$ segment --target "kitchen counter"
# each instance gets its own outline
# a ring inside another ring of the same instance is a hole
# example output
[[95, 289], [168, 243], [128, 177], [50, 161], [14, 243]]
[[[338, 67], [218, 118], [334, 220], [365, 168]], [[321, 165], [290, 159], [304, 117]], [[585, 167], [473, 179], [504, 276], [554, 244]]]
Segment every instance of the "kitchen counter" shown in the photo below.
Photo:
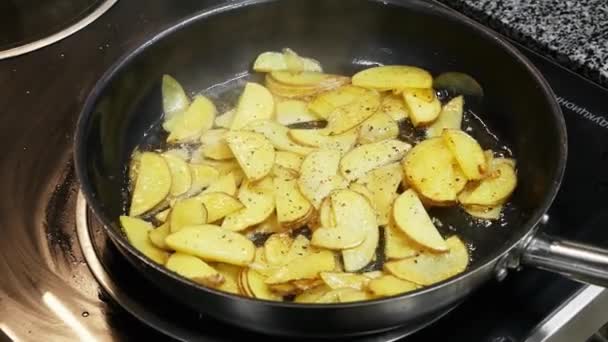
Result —
[[605, 87], [608, 87], [608, 3], [604, 0], [504, 0], [499, 1], [491, 0], [439, 0], [442, 2], [483, 23], [544, 55], [551, 57], [564, 66], [587, 77]]

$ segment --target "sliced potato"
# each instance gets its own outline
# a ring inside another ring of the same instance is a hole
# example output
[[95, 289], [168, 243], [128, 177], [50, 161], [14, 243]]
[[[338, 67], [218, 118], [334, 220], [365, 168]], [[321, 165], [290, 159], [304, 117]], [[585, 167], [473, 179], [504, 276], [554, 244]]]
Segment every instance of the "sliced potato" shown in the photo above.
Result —
[[162, 94], [163, 110], [165, 114], [165, 121], [171, 119], [176, 114], [184, 111], [190, 106], [190, 101], [188, 98], [179, 82], [169, 75], [163, 75], [161, 88]]
[[239, 191], [238, 198], [245, 207], [225, 217], [222, 223], [222, 228], [233, 231], [240, 231], [262, 222], [272, 214], [275, 208], [275, 203], [273, 191], [272, 179], [266, 178], [255, 185], [248, 181], [244, 181]]
[[438, 231], [415, 192], [411, 188], [400, 195], [395, 201], [393, 211], [395, 225], [408, 236], [411, 240], [424, 247], [436, 252], [446, 252], [449, 248], [446, 242]]
[[426, 101], [426, 99], [417, 96], [417, 95], [410, 92], [404, 92], [403, 96], [409, 113], [409, 117], [412, 123], [415, 127], [427, 125], [436, 120], [441, 111], [441, 104], [438, 98], [434, 96], [432, 101]]
[[[200, 194], [194, 197], [202, 196], [207, 193], [211, 193], [222, 192], [232, 196], [236, 196], [236, 183], [235, 179], [234, 172], [229, 172], [229, 173], [222, 175], [216, 180], [212, 183]], [[202, 198], [200, 201], [202, 202]]]
[[358, 135], [358, 130], [353, 129], [338, 135], [329, 136], [323, 135], [323, 130], [307, 129], [291, 129], [289, 132], [289, 136], [296, 142], [303, 145], [325, 149], [338, 150], [342, 156], [343, 155], [350, 151], [355, 145]]
[[[517, 183], [517, 176], [515, 171], [511, 164], [503, 162], [498, 164], [490, 170], [490, 176], [482, 180], [475, 186], [466, 189], [459, 194], [458, 199], [464, 205], [471, 205], [494, 206], [504, 203], [514, 191]], [[497, 163], [495, 158], [494, 163]]]
[[236, 113], [230, 128], [233, 130], [239, 130], [253, 120], [262, 119], [268, 119], [272, 117], [274, 112], [274, 100], [272, 95], [268, 89], [261, 85], [253, 82], [247, 82], [240, 97], [236, 109]]
[[275, 164], [287, 169], [295, 171], [299, 174], [299, 171], [304, 157], [296, 153], [283, 151], [279, 151], [275, 153]]
[[278, 222], [278, 220], [275, 212], [273, 212], [268, 218], [263, 221], [250, 231], [248, 231], [248, 235], [257, 234], [255, 233], [264, 234], [275, 233], [279, 233], [287, 231], [287, 228], [281, 226]]
[[261, 134], [253, 132], [241, 131], [231, 131], [226, 134], [226, 140], [247, 178], [251, 181], [259, 180], [269, 174], [274, 164], [275, 152], [272, 144]]
[[397, 228], [393, 222], [391, 222], [384, 228], [385, 246], [385, 255], [387, 259], [401, 259], [414, 256], [419, 252], [420, 248], [413, 243], [401, 229]]
[[343, 288], [339, 289], [330, 290], [315, 300], [316, 303], [323, 303], [327, 304], [332, 303], [341, 303], [363, 301], [373, 299], [371, 295], [367, 292], [355, 289], [349, 288]]
[[359, 246], [342, 250], [342, 257], [345, 271], [350, 272], [354, 272], [359, 270], [368, 265], [374, 258], [376, 254], [375, 252], [379, 242], [379, 229], [377, 225], [372, 228], [370, 224], [364, 240]]
[[486, 161], [486, 157], [481, 147], [477, 141], [465, 132], [459, 130], [449, 129], [444, 129], [442, 136], [444, 142], [453, 154], [466, 177], [470, 180], [478, 180], [483, 178], [488, 168]]
[[200, 283], [204, 285], [207, 285], [215, 287], [221, 285], [224, 281], [223, 276], [212, 267], [197, 257], [177, 252], [170, 256], [165, 265], [168, 269], [184, 277]]
[[132, 195], [129, 213], [130, 216], [138, 216], [150, 210], [160, 203], [169, 195], [172, 184], [172, 179], [170, 170], [165, 159], [157, 153], [149, 152], [143, 152], [140, 159], [137, 178], [135, 184]]
[[397, 140], [391, 139], [375, 143], [358, 146], [343, 157], [340, 163], [340, 171], [345, 178], [351, 181], [355, 180], [363, 176], [368, 172], [377, 168], [402, 159], [411, 147], [410, 144]]
[[217, 111], [215, 105], [206, 97], [199, 95], [194, 97], [193, 101], [185, 111], [176, 114], [162, 125], [170, 133], [167, 139], [168, 143], [179, 143], [195, 141], [204, 132], [212, 127], [214, 122]]
[[328, 228], [335, 227], [337, 223], [335, 217], [331, 203], [331, 197], [326, 197], [322, 202], [319, 211], [320, 212], [319, 216], [321, 227]]
[[236, 114], [236, 108], [233, 108], [220, 115], [218, 115], [215, 119], [215, 126], [222, 128], [230, 129], [233, 121]]
[[247, 293], [252, 295], [251, 297], [260, 299], [278, 301], [282, 301], [282, 297], [272, 292], [268, 285], [264, 282], [267, 278], [258, 272], [252, 269], [243, 269], [241, 275], [241, 279], [243, 286], [247, 288]]
[[320, 117], [320, 118], [327, 119], [332, 111], [339, 107], [349, 104], [357, 100], [368, 92], [368, 90], [363, 88], [350, 85], [345, 85], [345, 86], [320, 94], [308, 104], [308, 109]]
[[191, 163], [189, 166], [192, 181], [189, 193], [194, 194], [198, 193], [203, 189], [208, 188], [212, 184], [217, 181], [220, 175], [219, 171], [215, 168], [209, 165], [201, 164], [195, 164]]
[[377, 228], [376, 215], [370, 204], [365, 197], [351, 190], [337, 190], [331, 194], [332, 206], [336, 221], [336, 227], [322, 227], [314, 231], [311, 242], [315, 246], [331, 249], [344, 249], [356, 247], [363, 243], [372, 229]]
[[335, 75], [311, 71], [298, 71], [294, 72], [290, 71], [274, 71], [269, 74], [276, 81], [286, 85], [297, 86], [314, 86], [325, 90], [333, 88], [339, 85], [346, 84], [350, 79], [347, 77], [339, 75]]
[[378, 92], [374, 91], [369, 91], [350, 103], [336, 108], [329, 113], [327, 119], [327, 125], [324, 130], [324, 134], [329, 135], [336, 135], [341, 134], [355, 127], [373, 115], [380, 108], [380, 96]]
[[199, 152], [203, 157], [215, 160], [222, 160], [233, 159], [234, 155], [229, 147], [225, 138], [228, 130], [224, 129], [212, 129], [207, 131], [201, 135], [200, 140], [202, 144], [200, 148], [199, 147]]
[[385, 269], [396, 277], [421, 285], [430, 285], [445, 280], [462, 272], [466, 269], [469, 261], [469, 256], [467, 248], [457, 236], [453, 236], [447, 239], [448, 252], [439, 254], [428, 252], [421, 253], [417, 256], [396, 261], [386, 262]]
[[303, 235], [298, 235], [293, 241], [288, 252], [286, 257], [284, 263], [287, 264], [298, 258], [300, 258], [309, 255], [311, 252], [311, 244], [310, 240]]
[[265, 52], [259, 55], [254, 62], [253, 69], [258, 72], [267, 72], [288, 70], [291, 71], [310, 71], [321, 72], [322, 68], [319, 62], [311, 58], [302, 57], [295, 53], [292, 49], [285, 48], [282, 53], [273, 51]]
[[244, 205], [235, 197], [223, 192], [210, 192], [201, 194], [193, 198], [199, 201], [205, 206], [207, 213], [207, 218], [206, 222], [211, 223], [215, 222], [223, 218], [244, 208]]
[[325, 285], [321, 285], [305, 291], [295, 297], [294, 302], [299, 303], [316, 303], [319, 298], [320, 298], [332, 289]]
[[317, 60], [310, 58], [303, 57], [299, 56], [296, 52], [289, 48], [283, 48], [282, 50], [288, 70], [291, 71], [305, 71], [322, 72], [322, 68], [320, 64]]
[[313, 149], [309, 147], [300, 145], [294, 142], [288, 135], [289, 129], [286, 127], [279, 124], [272, 120], [255, 120], [246, 125], [243, 129], [244, 130], [255, 132], [262, 135], [278, 150], [292, 152], [301, 155], [306, 155], [313, 151]]
[[382, 297], [391, 296], [413, 291], [417, 289], [418, 285], [412, 282], [405, 280], [403, 280], [391, 275], [385, 275], [379, 278], [371, 280], [368, 284], [368, 289], [373, 295]]
[[389, 94], [384, 96], [381, 102], [381, 106], [379, 111], [390, 116], [393, 120], [397, 122], [402, 121], [408, 118], [409, 114], [404, 101], [403, 97], [399, 95]]
[[239, 274], [241, 270], [241, 268], [237, 266], [229, 264], [223, 263], [217, 263], [212, 266], [222, 275], [225, 281], [216, 288], [216, 289], [235, 294], [241, 294], [237, 283]]
[[131, 155], [131, 159], [129, 163], [128, 175], [129, 179], [129, 187], [131, 188], [134, 186], [138, 176], [139, 172], [140, 163], [142, 152], [137, 149], [135, 149]]
[[434, 89], [430, 88], [403, 88], [405, 89], [395, 90], [394, 91], [395, 94], [402, 94], [408, 93], [414, 96], [415, 97], [427, 102], [431, 102], [435, 99], [436, 95], [436, 93]]
[[184, 253], [193, 255], [209, 261], [217, 261], [240, 266], [246, 266], [254, 260], [255, 247], [251, 241], [241, 234], [212, 225], [198, 225], [192, 226], [184, 227], [177, 232], [169, 235], [165, 240], [168, 246], [177, 251]]
[[207, 222], [207, 210], [197, 198], [190, 198], [188, 199], [180, 200], [175, 203], [169, 217], [171, 234], [177, 232], [185, 226], [198, 225], [203, 224]]
[[199, 164], [210, 166], [214, 168], [219, 171], [220, 175], [224, 175], [241, 169], [238, 163], [235, 159], [225, 160], [217, 160], [207, 159], [203, 158], [195, 162]]
[[167, 222], [154, 229], [150, 230], [149, 235], [149, 239], [152, 244], [161, 249], [166, 250], [172, 250], [165, 244], [165, 239], [170, 233], [170, 227], [169, 222]]
[[149, 234], [154, 228], [152, 224], [137, 218], [126, 216], [120, 216], [120, 223], [131, 245], [140, 252], [155, 262], [160, 264], [164, 264], [168, 257], [168, 253], [152, 244], [149, 238]]
[[278, 269], [274, 274], [265, 280], [265, 284], [276, 284], [298, 279], [311, 279], [318, 278], [320, 272], [329, 271], [333, 270], [335, 267], [335, 259], [333, 253], [330, 251], [325, 250], [313, 253], [294, 259], [294, 260]]
[[[265, 85], [270, 91], [270, 92], [278, 97], [286, 99], [306, 99], [317, 94], [328, 89], [323, 88], [316, 85], [310, 86], [296, 86], [292, 85], [284, 84], [276, 80], [268, 73], [265, 78]], [[333, 87], [337, 87], [340, 85], [336, 85]], [[331, 89], [332, 87], [327, 88]]]
[[437, 119], [430, 125], [428, 127], [426, 131], [426, 135], [428, 138], [441, 136], [444, 129], [455, 129], [460, 130], [462, 125], [463, 113], [464, 100], [462, 96], [457, 96], [443, 106]]
[[161, 211], [155, 215], [154, 216], [155, 219], [161, 222], [165, 222], [171, 210], [171, 208], [164, 209], [166, 210]]
[[362, 123], [359, 132], [359, 138], [358, 140], [360, 144], [367, 144], [377, 142], [388, 139], [396, 139], [399, 133], [399, 126], [389, 115], [382, 112], [378, 112], [373, 115]]
[[274, 265], [279, 266], [285, 264], [286, 259], [293, 241], [289, 235], [285, 233], [280, 233], [271, 235], [266, 241], [264, 245], [265, 256], [267, 261], [270, 265]]
[[349, 189], [360, 194], [365, 197], [368, 201], [371, 207], [375, 210], [375, 204], [374, 197], [370, 190], [364, 185], [360, 183], [351, 183], [348, 188]]
[[470, 215], [477, 218], [481, 219], [492, 220], [498, 220], [501, 216], [502, 208], [503, 208], [502, 204], [494, 206], [483, 206], [471, 205], [463, 207], [465, 211]]
[[433, 79], [430, 73], [423, 69], [414, 66], [398, 65], [389, 65], [369, 68], [356, 73], [352, 78], [352, 84], [356, 86], [381, 90], [390, 89], [417, 88], [431, 88], [433, 83]]
[[340, 153], [335, 150], [324, 150], [326, 149], [313, 152], [306, 156], [302, 164], [300, 172], [300, 177], [298, 181], [299, 188], [302, 194], [312, 203], [315, 208], [319, 208], [322, 200], [334, 190], [346, 187], [348, 184], [338, 173], [338, 164], [340, 160]]
[[266, 259], [265, 247], [258, 247], [255, 252], [255, 256], [253, 262], [249, 264], [249, 268], [253, 269], [266, 277], [268, 277], [275, 273], [279, 269], [280, 265], [273, 265], [269, 263]]
[[361, 290], [365, 288], [371, 279], [364, 275], [355, 273], [333, 272], [321, 272], [320, 276], [324, 283], [332, 289], [347, 288], [351, 288]]
[[360, 184], [365, 186], [371, 194], [371, 201], [374, 205], [377, 216], [378, 224], [382, 226], [387, 224], [391, 215], [392, 204], [397, 195], [397, 191], [399, 184], [403, 178], [403, 171], [401, 166], [398, 162], [389, 164], [385, 166], [377, 168], [369, 172], [362, 177], [358, 179], [356, 184]]
[[181, 158], [171, 153], [166, 152], [161, 155], [165, 160], [169, 168], [171, 175], [171, 183], [170, 194], [173, 196], [178, 196], [183, 194], [187, 192], [190, 188], [192, 184], [192, 174], [187, 162]]
[[320, 119], [318, 116], [312, 113], [308, 110], [307, 103], [303, 101], [295, 100], [287, 100], [276, 103], [276, 121], [280, 124], [285, 126], [296, 123], [315, 121]]
[[310, 218], [314, 210], [314, 208], [308, 200], [299, 190], [298, 183], [296, 179], [281, 177], [274, 177], [274, 189], [276, 204], [277, 217], [280, 224], [287, 227], [301, 226], [306, 223], [307, 219]]
[[425, 202], [429, 202], [436, 205], [450, 205], [455, 203], [457, 199], [457, 194], [463, 189], [466, 184], [466, 178], [460, 169], [453, 155], [448, 148], [441, 137], [426, 139], [414, 147], [405, 157], [403, 163], [406, 182], [415, 189], [422, 197]]

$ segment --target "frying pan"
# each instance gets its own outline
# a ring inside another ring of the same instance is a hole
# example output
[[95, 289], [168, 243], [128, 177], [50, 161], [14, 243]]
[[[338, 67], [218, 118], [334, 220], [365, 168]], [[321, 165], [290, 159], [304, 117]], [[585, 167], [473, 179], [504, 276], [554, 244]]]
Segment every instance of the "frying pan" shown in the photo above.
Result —
[[[460, 15], [424, 1], [319, 0], [297, 1], [254, 0], [230, 4], [198, 13], [166, 29], [123, 57], [106, 72], [91, 92], [83, 108], [75, 133], [75, 163], [82, 190], [93, 213], [103, 223], [105, 231], [119, 250], [150, 282], [140, 286], [153, 286], [201, 312], [242, 327], [268, 333], [303, 336], [345, 336], [372, 332], [429, 321], [462, 301], [481, 285], [496, 276], [505, 277], [507, 269], [522, 264], [543, 268], [597, 284], [608, 285], [608, 254], [603, 250], [536, 233], [559, 188], [567, 159], [567, 140], [564, 120], [554, 95], [541, 75], [521, 54], [494, 33]], [[412, 293], [372, 301], [325, 305], [310, 305], [271, 302], [240, 297], [207, 288], [182, 278], [147, 259], [129, 244], [117, 223], [117, 217], [125, 212], [124, 191], [127, 180], [126, 166], [131, 152], [145, 134], [154, 137], [149, 131], [162, 117], [160, 83], [162, 74], [172, 74], [190, 91], [213, 90], [247, 78], [253, 60], [260, 52], [289, 47], [303, 55], [318, 58], [327, 71], [349, 75], [377, 63], [417, 65], [435, 74], [447, 71], [463, 72], [475, 78], [483, 87], [483, 99], [466, 98], [470, 112], [475, 111], [512, 150], [518, 164], [518, 184], [502, 226], [483, 228], [449, 215], [444, 218], [465, 241], [475, 247], [469, 268], [458, 276]]]

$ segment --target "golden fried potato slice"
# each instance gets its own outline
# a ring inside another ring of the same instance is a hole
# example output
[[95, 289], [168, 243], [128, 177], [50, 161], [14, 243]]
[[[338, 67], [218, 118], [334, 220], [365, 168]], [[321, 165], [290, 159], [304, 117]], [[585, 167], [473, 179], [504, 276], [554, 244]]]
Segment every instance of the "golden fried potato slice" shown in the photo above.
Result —
[[213, 129], [209, 130], [202, 134], [200, 138], [201, 146], [198, 152], [202, 157], [207, 158], [214, 160], [226, 160], [235, 158], [232, 151], [229, 147], [225, 138], [228, 131], [229, 130], [220, 128], [221, 129]]
[[493, 160], [495, 165], [490, 171], [490, 175], [486, 178], [482, 180], [478, 184], [466, 189], [459, 194], [458, 199], [464, 205], [471, 205], [494, 206], [504, 203], [514, 191], [517, 183], [517, 176], [515, 170], [511, 164], [506, 162], [496, 163], [496, 159]]
[[196, 256], [208, 261], [217, 261], [240, 266], [245, 266], [253, 261], [255, 252], [255, 247], [253, 243], [244, 236], [238, 233], [227, 230], [214, 225], [198, 225], [192, 226], [184, 227], [177, 232], [169, 235], [165, 240], [166, 244], [173, 249], [180, 252]]
[[[327, 89], [315, 85], [311, 86], [297, 86], [285, 84], [281, 83], [276, 80], [268, 73], [265, 78], [265, 85], [270, 91], [274, 95], [282, 99], [307, 99], [317, 94], [327, 90], [332, 89], [329, 85]], [[337, 87], [340, 85], [336, 85], [333, 87]]]
[[450, 129], [444, 129], [442, 135], [444, 142], [453, 154], [465, 176], [470, 180], [478, 180], [484, 177], [488, 167], [485, 154], [478, 142], [472, 137], [466, 133], [460, 130]]
[[309, 71], [322, 72], [322, 68], [319, 62], [311, 58], [302, 57], [290, 49], [286, 48], [281, 52], [270, 51], [259, 54], [254, 62], [253, 69], [258, 72], [267, 72], [288, 70], [289, 71]]
[[429, 102], [425, 99], [417, 96], [410, 92], [404, 92], [403, 96], [409, 113], [409, 117], [414, 127], [428, 125], [437, 119], [441, 111], [441, 104], [438, 98], [434, 96], [432, 101]]
[[335, 259], [332, 251], [323, 250], [321, 251], [312, 253], [302, 257], [293, 260], [287, 264], [281, 267], [273, 274], [265, 280], [265, 284], [273, 284], [282, 283], [298, 279], [311, 279], [318, 278], [320, 272], [333, 270], [335, 267]]
[[460, 130], [462, 124], [464, 100], [462, 96], [457, 96], [443, 106], [437, 119], [430, 125], [428, 127], [426, 131], [426, 135], [428, 138], [441, 136], [444, 129], [453, 129]]
[[392, 275], [385, 275], [379, 278], [374, 279], [369, 282], [367, 287], [369, 291], [374, 295], [379, 297], [383, 297], [392, 296], [416, 290], [418, 287], [418, 285], [412, 282], [405, 280], [400, 279]]
[[321, 285], [308, 290], [307, 290], [296, 296], [293, 302], [300, 303], [316, 303], [317, 300], [332, 289], [325, 285]]
[[500, 204], [495, 206], [481, 206], [475, 205], [463, 206], [463, 209], [470, 215], [476, 218], [490, 220], [496, 220], [500, 219], [503, 206], [504, 205]]
[[295, 171], [299, 174], [302, 162], [304, 157], [296, 153], [283, 151], [279, 151], [275, 153], [275, 165], [278, 165], [286, 169]]
[[413, 243], [401, 229], [397, 228], [393, 222], [390, 223], [384, 227], [385, 247], [385, 255], [387, 259], [400, 259], [415, 256], [419, 252], [420, 248]]
[[359, 246], [342, 250], [342, 257], [345, 271], [350, 272], [354, 272], [359, 270], [369, 264], [375, 256], [375, 252], [379, 242], [379, 229], [377, 225], [372, 228], [370, 224], [364, 240]]
[[308, 105], [308, 109], [320, 117], [320, 118], [327, 119], [332, 111], [337, 108], [348, 104], [354, 102], [367, 93], [367, 89], [350, 85], [345, 85], [345, 86], [320, 94], [313, 99]]
[[397, 95], [400, 94], [403, 96], [403, 94], [407, 93], [419, 99], [427, 102], [431, 102], [435, 99], [436, 95], [436, 93], [434, 89], [430, 88], [403, 88], [405, 89], [401, 89], [393, 90], [393, 93]]
[[306, 156], [303, 162], [300, 171], [300, 177], [298, 180], [298, 185], [301, 192], [313, 205], [315, 208], [319, 208], [322, 200], [334, 190], [344, 188], [348, 185], [347, 181], [338, 173], [338, 165], [340, 161], [340, 153], [335, 150], [329, 150], [326, 149], [313, 152]]
[[152, 244], [161, 249], [169, 251], [172, 250], [165, 244], [165, 238], [171, 233], [170, 228], [169, 222], [166, 222], [154, 229], [150, 230], [149, 235], [149, 239]]
[[130, 216], [138, 216], [152, 209], [166, 198], [170, 192], [172, 181], [171, 173], [168, 165], [166, 161], [161, 155], [151, 152], [143, 152], [141, 155], [138, 170], [138, 174], [133, 191], [131, 201], [129, 213]]
[[360, 184], [366, 187], [371, 194], [371, 201], [374, 205], [377, 216], [378, 224], [382, 226], [387, 224], [391, 215], [392, 204], [397, 195], [397, 191], [399, 184], [403, 178], [403, 171], [400, 163], [396, 162], [375, 169], [369, 172], [362, 177], [358, 179], [356, 184]]
[[396, 226], [408, 236], [412, 240], [416, 243], [435, 252], [446, 252], [448, 249], [446, 242], [436, 228], [417, 195], [411, 188], [400, 195], [395, 201], [393, 209], [393, 216]]
[[207, 222], [212, 223], [221, 219], [244, 208], [244, 205], [235, 197], [223, 192], [210, 192], [201, 194], [195, 197], [194, 198], [202, 203], [205, 207], [207, 211]]
[[274, 164], [275, 151], [270, 141], [261, 134], [253, 132], [243, 131], [231, 131], [226, 134], [226, 140], [248, 180], [253, 181], [261, 179], [270, 173]]
[[233, 130], [238, 130], [245, 126], [250, 122], [259, 119], [270, 119], [274, 113], [274, 100], [272, 95], [268, 89], [261, 85], [253, 82], [247, 82], [236, 107], [236, 112], [230, 128]]
[[254, 298], [268, 300], [277, 301], [281, 301], [282, 297], [272, 292], [268, 285], [265, 282], [267, 277], [254, 270], [249, 268], [250, 269], [243, 269], [241, 272], [241, 280], [242, 286], [246, 288], [246, 293]]
[[212, 184], [217, 181], [220, 176], [220, 174], [218, 170], [210, 165], [189, 163], [189, 167], [192, 181], [191, 182], [191, 186], [188, 193], [194, 194], [198, 193], [203, 189], [207, 188]]
[[341, 155], [343, 155], [350, 151], [355, 145], [358, 135], [358, 130], [350, 130], [339, 135], [327, 136], [323, 134], [323, 130], [307, 129], [291, 129], [288, 133], [291, 139], [300, 144], [313, 147], [316, 147], [320, 149], [330, 149], [339, 151]]
[[389, 94], [383, 97], [381, 102], [381, 106], [379, 112], [386, 114], [392, 118], [396, 122], [402, 121], [408, 118], [409, 114], [407, 109], [405, 105], [405, 101], [401, 95]]
[[170, 120], [175, 115], [186, 110], [189, 106], [190, 102], [184, 90], [177, 80], [169, 75], [163, 75], [161, 87], [163, 107], [165, 121]]
[[340, 272], [321, 272], [320, 276], [324, 283], [332, 289], [349, 288], [360, 290], [364, 289], [367, 285], [371, 279], [363, 274]]
[[323, 133], [327, 135], [338, 135], [352, 129], [360, 124], [373, 115], [380, 108], [380, 95], [377, 91], [370, 90], [352, 102], [336, 108], [329, 113], [327, 119], [327, 126], [323, 129]]
[[417, 256], [396, 261], [390, 261], [385, 264], [385, 269], [396, 277], [421, 285], [430, 285], [445, 280], [462, 272], [466, 269], [469, 261], [469, 256], [467, 248], [457, 236], [453, 236], [447, 239], [448, 252], [439, 254], [428, 252], [421, 253]]
[[264, 244], [264, 249], [265, 253], [266, 261], [271, 265], [279, 266], [285, 264], [291, 246], [294, 240], [286, 233], [280, 233], [278, 234], [273, 234], [268, 238]]
[[368, 144], [388, 139], [396, 139], [399, 133], [399, 127], [396, 121], [393, 120], [389, 115], [382, 112], [377, 112], [362, 123], [359, 130], [359, 135], [358, 142], [361, 144]]
[[[201, 193], [193, 197], [200, 197], [208, 193], [222, 192], [232, 196], [236, 196], [236, 182], [234, 172], [230, 172], [220, 176], [213, 182]], [[202, 199], [199, 200], [202, 202]]]
[[284, 263], [287, 264], [298, 258], [309, 255], [311, 252], [311, 244], [310, 240], [303, 235], [298, 235], [293, 241], [288, 252], [286, 257]]
[[364, 185], [360, 183], [351, 183], [348, 188], [348, 189], [358, 193], [365, 197], [368, 201], [371, 207], [376, 211], [374, 197], [370, 190]]
[[329, 74], [311, 71], [274, 71], [269, 74], [273, 79], [285, 85], [296, 86], [312, 86], [325, 89], [328, 85], [334, 88], [336, 84], [342, 85], [348, 83], [350, 79], [345, 76]]
[[170, 143], [180, 143], [196, 141], [203, 132], [210, 129], [213, 125], [217, 111], [215, 106], [212, 101], [202, 95], [198, 95], [194, 97], [193, 101], [186, 110], [175, 114], [169, 120], [164, 122], [163, 126], [169, 133], [167, 140]]
[[433, 81], [431, 74], [425, 70], [414, 66], [398, 65], [388, 65], [368, 68], [357, 73], [352, 77], [352, 84], [356, 86], [381, 90], [392, 89], [415, 88], [431, 88]]
[[316, 303], [323, 303], [327, 304], [332, 303], [338, 303], [355, 302], [369, 300], [374, 298], [370, 294], [364, 291], [359, 290], [350, 288], [342, 288], [340, 289], [330, 290], [315, 300]]
[[271, 265], [266, 259], [265, 246], [256, 248], [254, 260], [253, 262], [249, 264], [249, 268], [253, 269], [266, 277], [268, 277], [275, 273], [281, 266], [279, 265]]
[[257, 233], [261, 234], [276, 233], [280, 233], [285, 232], [289, 229], [283, 227], [279, 224], [276, 216], [276, 212], [273, 212], [269, 217], [247, 232], [247, 236], [252, 236]]
[[281, 101], [276, 104], [276, 121], [280, 124], [285, 126], [296, 123], [315, 121], [320, 119], [320, 117], [314, 114], [308, 109], [308, 105], [306, 102], [298, 100], [284, 100], [286, 101]]
[[293, 178], [279, 177], [274, 177], [274, 189], [276, 204], [277, 217], [280, 224], [287, 227], [292, 227], [295, 225], [302, 225], [302, 220], [310, 217], [315, 208], [312, 205], [304, 195], [300, 192], [297, 180]]
[[204, 205], [196, 198], [185, 199], [176, 201], [169, 216], [170, 229], [171, 233], [177, 232], [185, 226], [198, 225], [206, 223], [208, 214]]
[[200, 259], [194, 256], [177, 252], [171, 255], [165, 264], [166, 268], [184, 277], [199, 283], [215, 287], [220, 285], [225, 281], [222, 275], [212, 267]]
[[272, 214], [275, 208], [275, 203], [273, 190], [272, 179], [267, 177], [260, 181], [255, 185], [248, 181], [244, 181], [239, 191], [238, 198], [245, 207], [225, 217], [222, 223], [222, 228], [233, 231], [240, 231], [262, 222]]
[[330, 228], [336, 226], [336, 221], [331, 202], [331, 197], [326, 197], [322, 202], [319, 211], [320, 212], [319, 216], [321, 227]]
[[192, 174], [187, 162], [183, 159], [172, 153], [166, 152], [161, 155], [165, 160], [169, 168], [171, 175], [171, 185], [170, 192], [171, 196], [177, 196], [181, 195], [185, 193], [191, 188], [192, 182]]
[[346, 154], [342, 159], [340, 163], [340, 170], [343, 176], [351, 182], [363, 176], [368, 172], [393, 162], [399, 161], [405, 156], [407, 151], [411, 148], [411, 145], [402, 141], [393, 139], [389, 139], [375, 143], [363, 145], [357, 147]]
[[149, 239], [149, 234], [154, 228], [152, 224], [137, 218], [126, 216], [119, 216], [120, 223], [131, 245], [141, 253], [155, 262], [161, 264], [165, 263], [169, 254], [165, 251], [155, 246]]
[[255, 132], [261, 134], [278, 150], [292, 152], [305, 156], [314, 150], [307, 146], [303, 146], [298, 144], [288, 137], [289, 128], [288, 128], [271, 120], [255, 120], [246, 125], [243, 130]]
[[215, 119], [215, 126], [219, 128], [221, 128], [230, 129], [233, 121], [236, 114], [236, 108], [233, 108], [220, 115], [218, 115]]

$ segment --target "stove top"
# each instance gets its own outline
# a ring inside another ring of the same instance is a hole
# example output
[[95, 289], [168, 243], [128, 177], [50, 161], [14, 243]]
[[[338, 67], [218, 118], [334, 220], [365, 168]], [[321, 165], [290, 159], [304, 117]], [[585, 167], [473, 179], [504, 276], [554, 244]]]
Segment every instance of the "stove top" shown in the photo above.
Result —
[[[84, 98], [102, 72], [127, 49], [134, 47], [148, 34], [198, 9], [213, 5], [218, 1], [183, 0], [174, 5], [171, 1], [145, 3], [133, 0], [120, 2], [104, 16], [72, 37], [44, 49], [13, 59], [0, 62], [0, 82], [5, 96], [0, 97], [0, 144], [6, 148], [0, 156], [0, 188], [4, 189], [6, 198], [0, 202], [1, 239], [0, 246], [0, 335], [16, 341], [45, 340], [73, 340], [92, 341], [146, 339], [167, 340], [167, 336], [147, 324], [152, 325], [177, 338], [208, 340], [234, 340], [252, 334], [186, 312], [155, 295], [144, 282], [140, 281], [91, 221], [86, 219], [86, 204], [78, 199], [78, 188], [71, 163], [71, 145], [73, 127]], [[603, 289], [574, 282], [547, 272], [531, 269], [511, 273], [503, 282], [490, 282], [461, 305], [428, 327], [406, 337], [407, 332], [396, 330], [380, 335], [368, 336], [360, 340], [387, 341], [431, 341], [448, 338], [458, 341], [584, 341], [608, 321], [608, 316], [597, 311], [608, 306], [608, 294]], [[563, 237], [608, 246], [608, 234], [602, 225], [608, 220], [606, 197], [608, 193], [608, 115], [603, 112], [602, 100], [608, 97], [608, 91], [562, 68], [524, 48], [520, 47], [543, 73], [558, 96], [567, 122], [569, 139], [569, 160], [563, 186], [549, 215], [549, 221], [545, 229]], [[143, 314], [148, 315], [144, 324], [138, 318]]]

